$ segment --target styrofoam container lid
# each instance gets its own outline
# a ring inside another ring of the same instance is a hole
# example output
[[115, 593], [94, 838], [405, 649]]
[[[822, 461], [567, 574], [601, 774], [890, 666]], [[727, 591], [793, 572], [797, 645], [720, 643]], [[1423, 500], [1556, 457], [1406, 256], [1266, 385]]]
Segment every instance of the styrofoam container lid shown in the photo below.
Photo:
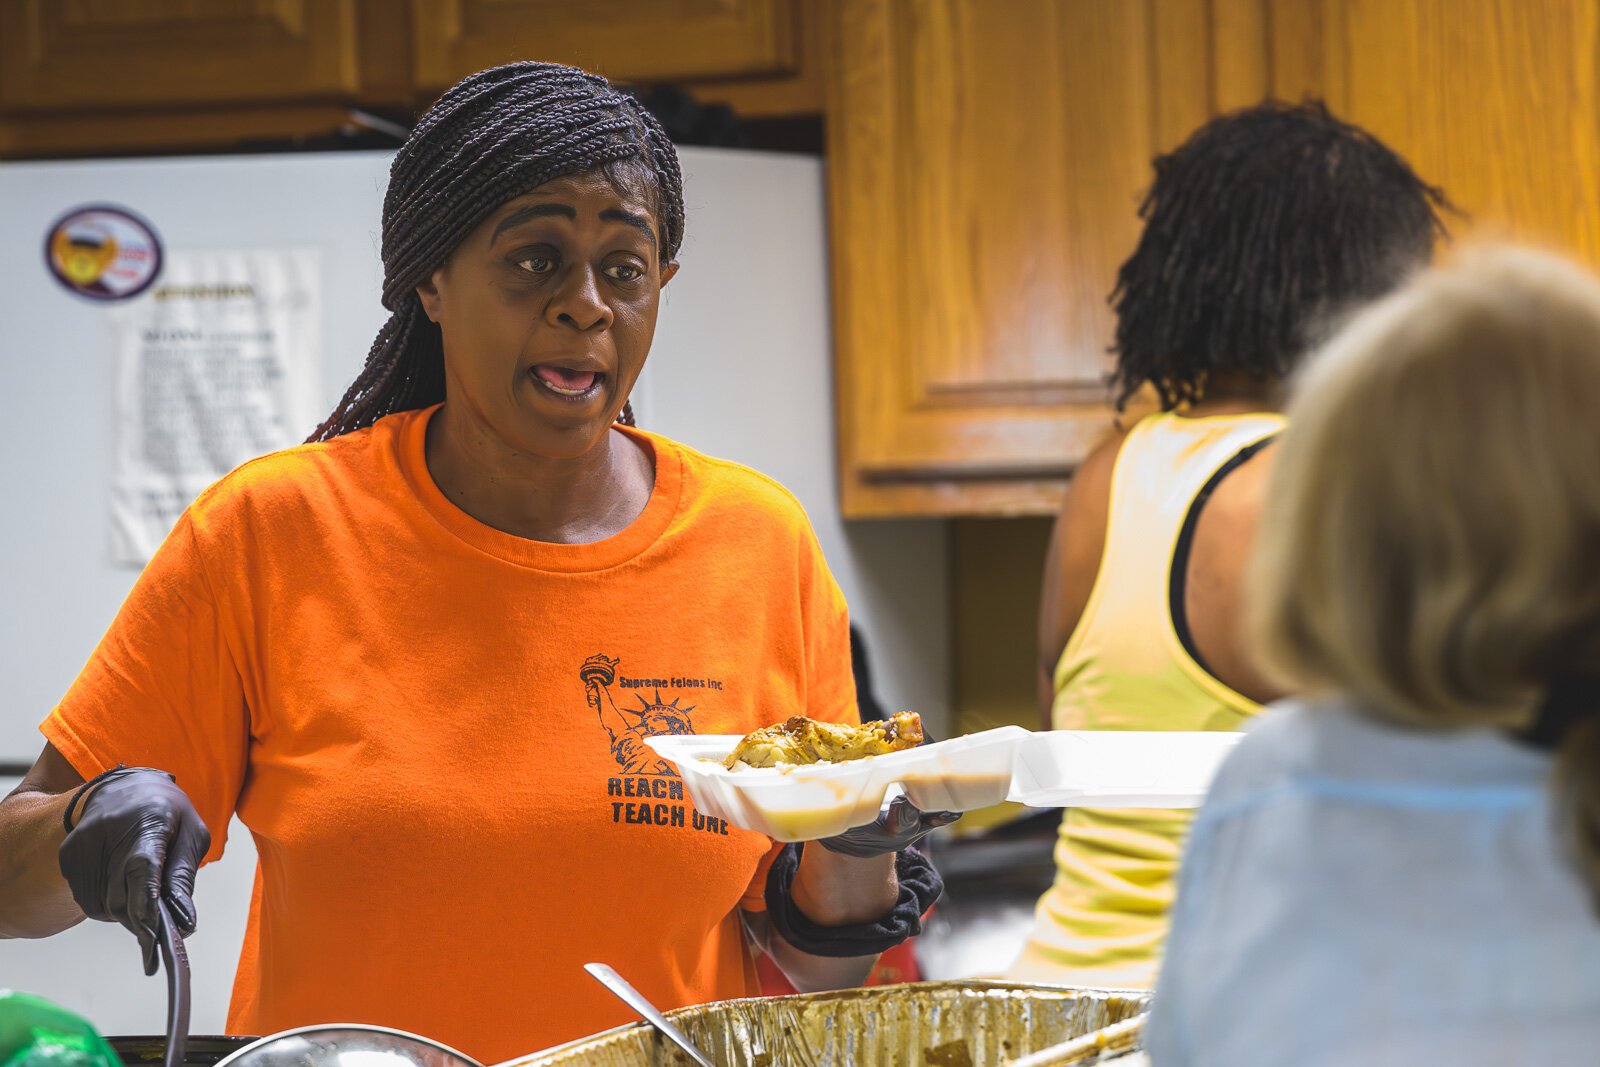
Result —
[[780, 841], [803, 841], [832, 836], [875, 820], [890, 786], [897, 785], [923, 810], [965, 811], [1000, 803], [1011, 788], [1013, 756], [1030, 731], [1010, 726], [859, 760], [768, 768], [727, 770], [720, 764], [744, 735], [657, 735], [645, 739], [658, 754], [675, 765], [699, 811]]
[[1243, 735], [1235, 732], [1125, 731], [1050, 731], [1030, 735], [1018, 749], [1009, 800], [1035, 807], [1081, 806], [1115, 808], [1172, 808], [1199, 807], [1219, 766]]

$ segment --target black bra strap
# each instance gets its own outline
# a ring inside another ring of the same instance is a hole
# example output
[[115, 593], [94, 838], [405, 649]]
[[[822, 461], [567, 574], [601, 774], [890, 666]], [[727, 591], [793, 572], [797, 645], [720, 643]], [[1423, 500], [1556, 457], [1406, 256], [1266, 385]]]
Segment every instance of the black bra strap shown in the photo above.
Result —
[[1180, 644], [1197, 665], [1215, 679], [1214, 674], [1204, 661], [1193, 639], [1185, 612], [1185, 591], [1188, 562], [1199, 517], [1210, 496], [1228, 476], [1277, 438], [1278, 434], [1273, 433], [1242, 448], [1211, 474], [1190, 505], [1176, 543], [1169, 574], [1169, 615]]

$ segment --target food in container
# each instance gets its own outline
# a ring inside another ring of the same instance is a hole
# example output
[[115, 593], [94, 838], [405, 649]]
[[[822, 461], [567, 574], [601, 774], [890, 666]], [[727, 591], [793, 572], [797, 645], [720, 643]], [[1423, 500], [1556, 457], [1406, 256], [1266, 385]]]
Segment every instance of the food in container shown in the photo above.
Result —
[[784, 842], [822, 839], [874, 820], [891, 786], [899, 786], [914, 804], [925, 810], [967, 811], [1004, 801], [1011, 784], [1013, 755], [1030, 731], [1010, 726], [917, 747], [843, 762], [753, 768], [736, 763], [732, 770], [722, 764], [743, 739], [740, 735], [657, 735], [646, 739], [654, 750], [676, 766], [698, 810]]
[[[780, 997], [729, 1001], [669, 1011], [667, 1016], [716, 1062], [727, 1067], [781, 1067], [804, 1064], [822, 1067], [976, 1067], [1002, 1064], [1083, 1036], [1086, 1044], [1048, 1059], [1050, 1067], [1103, 1062], [1105, 1053], [1119, 1051], [1138, 1035], [1124, 1026], [1121, 1041], [1100, 1044], [1091, 1035], [1140, 1016], [1149, 994], [1135, 991], [1077, 989], [998, 982], [968, 981], [923, 983]], [[683, 1062], [672, 1046], [643, 1023], [632, 1024], [512, 1061], [501, 1067], [660, 1067]]]
[[844, 762], [916, 747], [924, 738], [920, 716], [909, 711], [896, 714], [887, 720], [854, 724], [822, 722], [802, 716], [794, 716], [781, 723], [759, 729], [745, 736], [723, 762], [725, 768], [732, 770], [742, 763], [750, 768]]
[[1054, 731], [1030, 735], [1018, 749], [1009, 800], [1035, 807], [1084, 806], [1111, 808], [1183, 808], [1200, 806], [1219, 766], [1243, 735], [1233, 732], [1136, 731]]

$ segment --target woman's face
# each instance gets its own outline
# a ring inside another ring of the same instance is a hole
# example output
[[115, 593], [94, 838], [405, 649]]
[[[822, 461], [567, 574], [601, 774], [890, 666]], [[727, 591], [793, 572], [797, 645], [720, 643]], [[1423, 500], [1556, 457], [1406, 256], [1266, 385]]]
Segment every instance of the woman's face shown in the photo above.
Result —
[[516, 451], [556, 458], [582, 455], [602, 439], [622, 408], [645, 362], [655, 329], [661, 289], [677, 269], [676, 263], [661, 264], [656, 222], [643, 200], [616, 191], [600, 173], [558, 178], [503, 204], [477, 227], [418, 291], [427, 315], [442, 328], [449, 405], [463, 405], [473, 419]]

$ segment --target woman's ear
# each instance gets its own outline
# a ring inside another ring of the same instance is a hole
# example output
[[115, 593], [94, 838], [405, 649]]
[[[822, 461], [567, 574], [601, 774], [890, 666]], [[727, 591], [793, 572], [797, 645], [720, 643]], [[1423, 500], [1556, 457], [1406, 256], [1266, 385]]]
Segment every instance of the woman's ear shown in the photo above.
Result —
[[440, 272], [436, 271], [429, 276], [427, 280], [417, 286], [416, 292], [427, 317], [436, 324], [440, 322], [443, 309], [441, 296], [438, 283]]
[[665, 287], [668, 283], [676, 274], [679, 268], [679, 263], [676, 261], [671, 261], [664, 265], [661, 272], [661, 286]]

